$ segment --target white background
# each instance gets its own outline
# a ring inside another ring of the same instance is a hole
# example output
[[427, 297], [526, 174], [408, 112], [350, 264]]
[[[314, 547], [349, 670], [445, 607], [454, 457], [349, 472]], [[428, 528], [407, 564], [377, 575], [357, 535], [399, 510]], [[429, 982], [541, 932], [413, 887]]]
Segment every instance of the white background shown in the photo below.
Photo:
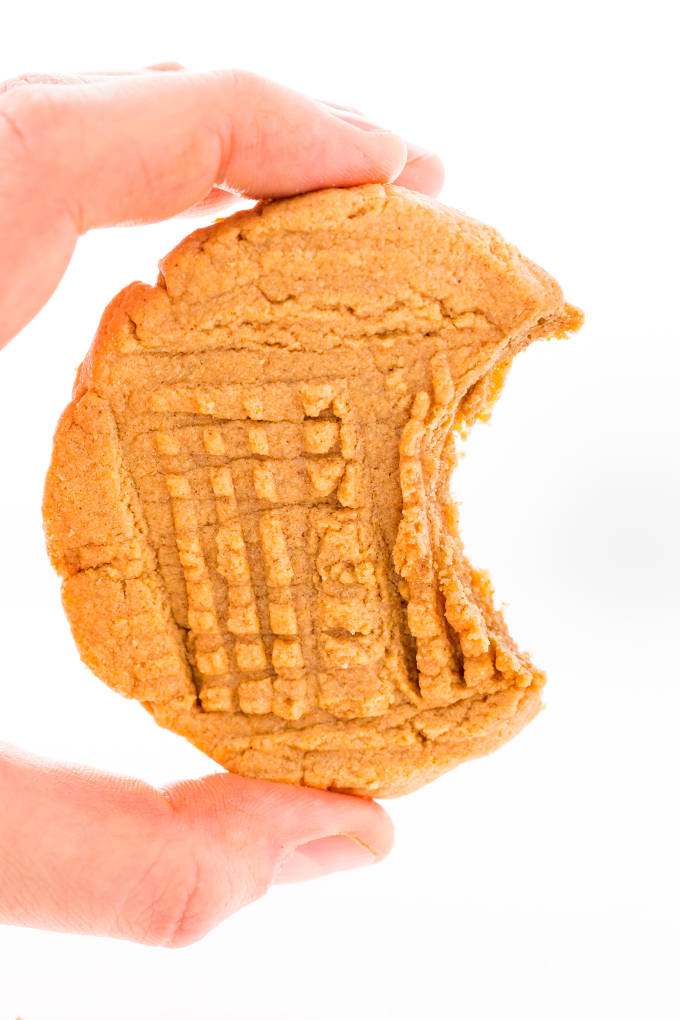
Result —
[[[0, 1020], [101, 1020], [413, 1018], [476, 1020], [678, 1017], [677, 753], [680, 706], [678, 651], [678, 378], [680, 374], [676, 37], [671, 24], [674, 2], [445, 0], [401, 6], [382, 2], [147, 3], [125, 0], [110, 5], [64, 1], [7, 6], [0, 39], [0, 78], [27, 71], [128, 68], [173, 59], [195, 68], [246, 67], [315, 96], [351, 105], [443, 155], [448, 175], [442, 200], [492, 224], [559, 279], [568, 298], [586, 310], [586, 326], [574, 340], [536, 345], [517, 359], [491, 425], [476, 427], [456, 481], [466, 543], [472, 561], [489, 568], [513, 633], [548, 673], [547, 709], [519, 738], [487, 759], [464, 766], [414, 795], [388, 804], [398, 829], [392, 858], [377, 868], [275, 890], [192, 948], [158, 951], [118, 941], [0, 929]], [[59, 605], [58, 584], [44, 553], [39, 507], [53, 428], [105, 304], [130, 279], [154, 280], [157, 259], [198, 223], [183, 222], [102, 232], [82, 240], [65, 279], [45, 310], [0, 356], [0, 485], [3, 658], [1, 736], [31, 750], [161, 782], [211, 771], [211, 763], [185, 742], [155, 727], [144, 711], [109, 691], [81, 666]]]

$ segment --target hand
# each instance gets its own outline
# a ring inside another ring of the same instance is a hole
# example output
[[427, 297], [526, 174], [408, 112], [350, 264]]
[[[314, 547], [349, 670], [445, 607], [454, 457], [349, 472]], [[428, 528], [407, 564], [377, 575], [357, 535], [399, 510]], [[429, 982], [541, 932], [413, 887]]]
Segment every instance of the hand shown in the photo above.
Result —
[[[129, 74], [91, 74], [67, 77], [32, 76], [0, 85], [0, 347], [10, 340], [45, 303], [63, 275], [79, 236], [94, 227], [155, 221], [188, 212], [213, 213], [243, 198], [276, 197], [324, 187], [390, 180], [435, 196], [443, 180], [438, 158], [369, 123], [358, 111], [315, 101], [246, 71], [189, 73], [173, 64]], [[10, 748], [0, 746], [0, 921], [91, 934], [105, 934], [158, 945], [181, 946], [195, 941], [236, 910], [262, 895], [272, 882], [296, 881], [382, 859], [390, 849], [393, 829], [385, 811], [369, 800], [221, 774], [157, 789], [133, 780], [31, 758]]]

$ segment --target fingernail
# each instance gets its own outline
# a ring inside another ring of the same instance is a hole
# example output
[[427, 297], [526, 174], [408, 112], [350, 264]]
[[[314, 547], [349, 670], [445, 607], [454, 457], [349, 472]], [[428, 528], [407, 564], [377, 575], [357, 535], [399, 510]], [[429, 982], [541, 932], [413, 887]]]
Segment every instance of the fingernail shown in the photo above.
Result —
[[379, 858], [369, 847], [352, 836], [339, 835], [317, 839], [297, 847], [282, 863], [273, 879], [274, 883], [282, 883], [304, 881], [335, 872], [365, 866], [376, 862]]
[[360, 117], [365, 117], [364, 111], [353, 107], [322, 100], [314, 100], [328, 112], [334, 112], [347, 115], [348, 114], [358, 115]]
[[409, 163], [414, 162], [424, 157], [428, 157], [434, 155], [432, 151], [410, 142], [408, 144], [408, 157], [407, 162]]
[[187, 69], [182, 64], [172, 61], [166, 61], [162, 62], [158, 62], [150, 65], [145, 65], [145, 70], [160, 71], [178, 71]]
[[362, 114], [358, 114], [351, 112], [347, 112], [340, 110], [332, 109], [327, 111], [337, 119], [342, 121], [369, 133], [373, 133], [396, 134], [383, 126], [369, 120]]

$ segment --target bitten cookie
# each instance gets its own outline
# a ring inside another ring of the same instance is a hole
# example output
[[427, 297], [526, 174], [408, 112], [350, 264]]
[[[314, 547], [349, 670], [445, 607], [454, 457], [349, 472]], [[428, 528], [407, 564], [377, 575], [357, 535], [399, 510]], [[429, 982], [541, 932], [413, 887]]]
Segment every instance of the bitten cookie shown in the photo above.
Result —
[[103, 681], [147, 707], [158, 723], [186, 737], [225, 768], [245, 775], [367, 795], [392, 796], [410, 791], [464, 760], [492, 751], [538, 712], [544, 677], [510, 639], [485, 574], [470, 567], [462, 550], [449, 486], [460, 431], [490, 410], [513, 356], [535, 339], [561, 335], [579, 327], [582, 314], [566, 303], [557, 283], [486, 225], [398, 186], [368, 185], [270, 201], [194, 232], [163, 260], [156, 287], [134, 282], [111, 301], [77, 377], [72, 400], [59, 421], [43, 499], [49, 557], [63, 579], [63, 601], [82, 659]]

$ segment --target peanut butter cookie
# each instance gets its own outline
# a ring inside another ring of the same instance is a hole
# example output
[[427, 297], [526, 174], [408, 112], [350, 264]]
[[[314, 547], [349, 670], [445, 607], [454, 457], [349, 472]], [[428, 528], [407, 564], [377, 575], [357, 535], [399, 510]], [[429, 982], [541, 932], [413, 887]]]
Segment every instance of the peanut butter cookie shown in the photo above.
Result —
[[492, 601], [490, 581], [463, 556], [449, 484], [461, 430], [489, 412], [513, 356], [535, 339], [561, 335], [580, 326], [581, 314], [565, 302], [558, 284], [491, 229], [455, 210], [396, 186], [364, 185], [264, 203], [191, 234], [163, 260], [157, 286], [132, 283], [109, 304], [57, 428], [44, 497], [44, 517], [50, 558], [63, 579], [63, 601], [82, 658], [96, 674], [122, 694], [140, 700], [160, 724], [182, 734], [227, 769], [246, 775], [367, 795], [392, 796], [410, 791], [464, 760], [489, 752], [511, 736], [538, 712], [544, 676], [518, 651]]

